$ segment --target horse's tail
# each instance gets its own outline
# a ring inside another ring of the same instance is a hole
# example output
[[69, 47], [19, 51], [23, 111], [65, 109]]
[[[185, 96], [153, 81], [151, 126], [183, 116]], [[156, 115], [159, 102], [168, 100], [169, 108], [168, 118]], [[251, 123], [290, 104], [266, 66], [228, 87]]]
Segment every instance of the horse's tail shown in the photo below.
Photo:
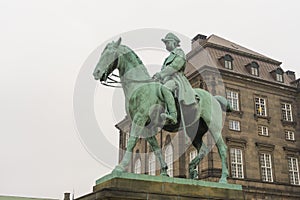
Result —
[[222, 110], [228, 112], [232, 112], [233, 110], [233, 109], [231, 105], [228, 101], [227, 99], [222, 96], [214, 96], [214, 98], [218, 101], [221, 106]]

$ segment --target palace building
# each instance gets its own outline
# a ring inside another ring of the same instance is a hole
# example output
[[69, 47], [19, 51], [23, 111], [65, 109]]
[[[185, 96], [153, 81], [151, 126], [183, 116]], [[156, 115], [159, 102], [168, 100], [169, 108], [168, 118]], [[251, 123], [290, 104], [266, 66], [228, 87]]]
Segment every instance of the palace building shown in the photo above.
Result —
[[[221, 95], [227, 98], [234, 110], [230, 113], [224, 113], [224, 124], [222, 134], [228, 148], [228, 157], [227, 163], [229, 171], [228, 182], [242, 185], [244, 193], [246, 199], [300, 199], [299, 163], [300, 143], [300, 126], [299, 122], [300, 114], [300, 79], [296, 79], [294, 71], [284, 71], [281, 67], [282, 63], [215, 35], [207, 36], [199, 34], [192, 39], [192, 50], [187, 53], [187, 65], [185, 73], [193, 87], [207, 90], [214, 95]], [[175, 133], [170, 133], [166, 131], [160, 131], [156, 137], [162, 149], [163, 155], [169, 167], [168, 172], [169, 176], [188, 178], [188, 164], [196, 156], [197, 152], [193, 146], [186, 146], [183, 132]], [[153, 175], [159, 175], [160, 171], [159, 163], [145, 140], [140, 138], [135, 148], [131, 164], [128, 168], [129, 172]], [[197, 168], [199, 180], [217, 181], [221, 175], [221, 163], [219, 154], [208, 132], [204, 141], [211, 150], [204, 158]], [[120, 132], [119, 148], [120, 146], [119, 161], [122, 157], [128, 140], [130, 126], [130, 121], [126, 118], [116, 125]]]

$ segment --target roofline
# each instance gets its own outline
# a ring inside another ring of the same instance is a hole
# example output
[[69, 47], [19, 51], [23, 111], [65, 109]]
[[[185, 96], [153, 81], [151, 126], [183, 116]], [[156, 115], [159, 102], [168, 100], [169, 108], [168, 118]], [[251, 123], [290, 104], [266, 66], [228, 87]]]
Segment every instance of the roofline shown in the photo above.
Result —
[[253, 58], [258, 60], [266, 62], [280, 66], [282, 63], [282, 62], [274, 60], [274, 59], [269, 58], [252, 54], [239, 50], [234, 49], [230, 48], [220, 45], [208, 42], [206, 42], [202, 45], [204, 46], [195, 47], [197, 48], [191, 50], [187, 55], [187, 59], [190, 59], [205, 48], [207, 47], [211, 47], [219, 50], [223, 50], [226, 51], [240, 55], [250, 57], [248, 58]]
[[130, 120], [128, 116], [126, 115], [124, 119], [117, 123], [115, 126], [118, 130], [123, 131], [122, 129], [124, 124], [125, 126], [129, 121], [130, 123]]

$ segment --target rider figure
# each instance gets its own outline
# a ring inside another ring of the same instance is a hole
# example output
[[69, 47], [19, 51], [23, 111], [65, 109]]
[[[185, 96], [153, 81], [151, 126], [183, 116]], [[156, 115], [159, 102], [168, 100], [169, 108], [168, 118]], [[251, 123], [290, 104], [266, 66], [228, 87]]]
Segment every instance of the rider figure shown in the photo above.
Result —
[[156, 73], [153, 78], [162, 82], [162, 84], [169, 90], [161, 90], [164, 98], [167, 109], [167, 112], [161, 114], [161, 118], [165, 118], [172, 124], [177, 124], [177, 114], [175, 102], [173, 94], [176, 92], [174, 91], [178, 89], [177, 96], [179, 103], [183, 103], [186, 105], [190, 105], [196, 102], [195, 95], [194, 91], [191, 86], [184, 74], [186, 63], [186, 57], [184, 52], [179, 46], [180, 41], [178, 37], [172, 33], [168, 33], [162, 41], [166, 44], [166, 49], [171, 53], [165, 60], [162, 67], [160, 72]]

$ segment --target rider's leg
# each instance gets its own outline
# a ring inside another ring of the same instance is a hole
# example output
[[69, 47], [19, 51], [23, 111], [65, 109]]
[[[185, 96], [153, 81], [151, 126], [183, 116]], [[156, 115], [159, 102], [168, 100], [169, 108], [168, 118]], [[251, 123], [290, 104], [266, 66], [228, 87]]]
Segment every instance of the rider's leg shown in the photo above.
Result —
[[176, 85], [174, 81], [170, 80], [166, 82], [162, 88], [161, 86], [161, 90], [167, 109], [168, 113], [162, 113], [161, 116], [163, 118], [165, 118], [169, 120], [172, 124], [176, 124], [177, 122], [177, 113], [175, 101], [172, 92], [176, 90]]

